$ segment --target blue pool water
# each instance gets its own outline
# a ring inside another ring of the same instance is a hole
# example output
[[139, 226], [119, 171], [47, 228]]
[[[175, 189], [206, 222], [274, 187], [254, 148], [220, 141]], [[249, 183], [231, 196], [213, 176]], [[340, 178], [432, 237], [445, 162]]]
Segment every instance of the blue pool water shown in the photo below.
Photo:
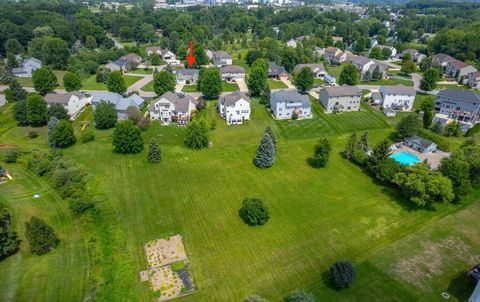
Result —
[[408, 165], [408, 166], [416, 164], [422, 161], [418, 158], [418, 157], [413, 154], [412, 154], [408, 152], [403, 151], [390, 155], [390, 159], [391, 158], [403, 165]]

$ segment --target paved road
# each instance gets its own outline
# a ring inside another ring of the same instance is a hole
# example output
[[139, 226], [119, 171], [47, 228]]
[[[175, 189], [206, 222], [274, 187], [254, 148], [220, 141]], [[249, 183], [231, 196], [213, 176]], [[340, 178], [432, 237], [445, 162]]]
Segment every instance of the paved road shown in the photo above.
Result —
[[124, 47], [118, 40], [118, 39], [110, 35], [108, 35], [110, 39], [111, 38], [113, 40], [115, 47], [120, 48], [118, 49], [123, 49]]

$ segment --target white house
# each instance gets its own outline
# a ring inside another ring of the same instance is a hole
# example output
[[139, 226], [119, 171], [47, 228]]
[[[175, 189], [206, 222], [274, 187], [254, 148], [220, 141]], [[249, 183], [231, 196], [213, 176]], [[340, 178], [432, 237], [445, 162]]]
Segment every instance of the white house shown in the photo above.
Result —
[[313, 73], [315, 78], [323, 78], [327, 73], [325, 69], [325, 67], [323, 63], [317, 63], [313, 64], [297, 64], [294, 68], [294, 73], [298, 74], [303, 68], [310, 68]]
[[63, 93], [59, 94], [53, 93], [47, 93], [44, 98], [48, 106], [55, 104], [60, 104], [66, 109], [72, 120], [77, 116], [90, 100], [85, 94], [81, 93]]
[[207, 50], [206, 53], [207, 57], [211, 60], [215, 66], [219, 67], [231, 65], [233, 64], [233, 57], [229, 54], [224, 51], [213, 51]]
[[237, 124], [242, 124], [244, 120], [249, 120], [250, 118], [251, 107], [250, 106], [250, 99], [245, 93], [237, 91], [224, 96], [220, 97], [218, 104], [218, 111], [222, 118], [225, 119], [228, 125]]
[[309, 99], [307, 95], [302, 95], [296, 90], [279, 90], [271, 93], [270, 100], [270, 108], [272, 112], [276, 119], [295, 119], [293, 118], [301, 119], [310, 118], [312, 117], [311, 108], [311, 104]]
[[414, 87], [407, 86], [401, 85], [396, 85], [392, 86], [390, 85], [380, 86], [379, 92], [380, 100], [380, 104], [385, 108], [389, 108], [394, 110], [407, 111], [412, 111], [413, 107], [414, 101], [416, 94]]
[[117, 116], [119, 120], [123, 120], [127, 119], [127, 111], [128, 107], [135, 107], [140, 109], [141, 105], [145, 102], [143, 98], [136, 94], [132, 94], [131, 96], [125, 98], [121, 95], [117, 93], [111, 92], [91, 92], [90, 102], [94, 110], [100, 102], [106, 102], [112, 104], [117, 112]]
[[151, 47], [146, 47], [146, 52], [148, 57], [149, 56], [155, 53], [159, 55], [164, 61], [171, 65], [179, 65], [180, 61], [177, 59], [175, 54], [169, 50], [160, 48], [160, 47], [153, 46]]
[[234, 65], [228, 65], [230, 66], [225, 66], [221, 67], [220, 71], [222, 80], [227, 82], [231, 81], [235, 81], [237, 79], [244, 79], [245, 77], [245, 71], [242, 67]]
[[297, 41], [296, 43], [295, 39], [291, 39], [287, 41], [287, 47], [289, 47], [296, 48], [297, 46]]
[[150, 118], [153, 120], [160, 120], [163, 124], [167, 125], [171, 123], [175, 123], [178, 125], [186, 125], [190, 122], [191, 115], [196, 109], [197, 102], [195, 98], [189, 95], [178, 95], [174, 93], [170, 92], [166, 92], [157, 99], [152, 102], [149, 108]]
[[21, 67], [12, 69], [12, 73], [17, 77], [32, 77], [33, 71], [42, 67], [42, 63], [41, 61], [37, 59], [32, 57], [33, 58], [26, 59], [22, 62]]

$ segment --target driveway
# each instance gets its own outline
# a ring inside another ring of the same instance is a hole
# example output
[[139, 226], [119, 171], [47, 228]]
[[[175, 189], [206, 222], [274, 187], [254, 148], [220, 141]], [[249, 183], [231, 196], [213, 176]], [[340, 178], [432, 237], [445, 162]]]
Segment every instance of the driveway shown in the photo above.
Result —
[[248, 92], [248, 88], [246, 84], [245, 79], [237, 79], [235, 80], [239, 88], [239, 91], [242, 92]]
[[153, 73], [152, 75], [140, 76], [138, 76], [142, 78], [141, 79], [133, 84], [129, 87], [127, 89], [127, 93], [130, 93], [135, 91], [140, 92], [142, 87], [144, 86], [153, 80]]
[[282, 78], [281, 81], [285, 84], [286, 84], [289, 89], [292, 89], [296, 87], [292, 84], [292, 82], [287, 78]]

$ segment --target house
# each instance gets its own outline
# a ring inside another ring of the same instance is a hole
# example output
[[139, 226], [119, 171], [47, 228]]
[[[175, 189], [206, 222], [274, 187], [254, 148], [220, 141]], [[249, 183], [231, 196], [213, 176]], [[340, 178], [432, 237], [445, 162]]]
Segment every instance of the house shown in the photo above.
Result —
[[230, 65], [228, 66], [224, 66], [220, 68], [220, 72], [222, 80], [227, 82], [234, 81], [237, 79], [244, 79], [245, 77], [245, 71], [242, 67], [234, 65]]
[[331, 64], [339, 64], [346, 61], [347, 59], [347, 54], [340, 49], [335, 47], [327, 47], [324, 53], [324, 57], [325, 61]]
[[480, 89], [480, 71], [476, 71], [478, 72], [472, 72], [468, 73], [467, 80], [467, 85], [472, 88], [475, 89]]
[[222, 118], [225, 119], [228, 125], [237, 124], [242, 124], [244, 120], [249, 120], [251, 111], [250, 106], [250, 99], [245, 93], [237, 91], [224, 96], [220, 97], [218, 104], [218, 111]]
[[288, 79], [288, 74], [286, 71], [285, 67], [279, 65], [274, 62], [269, 62], [268, 65], [268, 78], [277, 79], [277, 80]]
[[436, 54], [432, 56], [432, 66], [437, 67], [447, 67], [448, 62], [456, 60], [454, 58], [446, 54], [440, 53], [441, 54]]
[[455, 59], [448, 62], [446, 68], [446, 75], [449, 75], [457, 80], [462, 80], [467, 77], [469, 73], [473, 72], [477, 72], [478, 70], [474, 67], [461, 61]]
[[178, 125], [186, 125], [190, 122], [191, 115], [196, 109], [197, 102], [195, 98], [189, 95], [178, 95], [171, 92], [167, 92], [162, 95], [156, 100], [152, 102], [149, 108], [150, 118], [153, 120], [160, 120], [164, 124], [176, 123]]
[[136, 94], [132, 94], [131, 96], [125, 98], [121, 95], [117, 93], [111, 92], [92, 92], [91, 95], [90, 102], [94, 110], [98, 104], [103, 101], [114, 105], [119, 120], [124, 120], [128, 118], [126, 112], [128, 107], [135, 107], [139, 109], [145, 101], [141, 97]]
[[233, 64], [233, 60], [232, 56], [224, 51], [213, 51], [207, 50], [206, 53], [207, 57], [211, 60], [215, 66], [220, 67], [224, 66], [231, 65]]
[[297, 46], [297, 42], [293, 39], [291, 39], [287, 41], [287, 47], [289, 47], [296, 48]]
[[130, 62], [122, 58], [119, 59], [111, 62], [105, 65], [105, 69], [109, 69], [111, 71], [118, 71], [127, 72], [134, 68], [133, 67], [130, 63]]
[[339, 112], [354, 111], [358, 111], [360, 108], [360, 102], [361, 96], [360, 89], [355, 86], [342, 85], [340, 86], [333, 86], [320, 89], [319, 100], [325, 109], [325, 113]]
[[384, 64], [376, 60], [362, 56], [352, 56], [350, 60], [350, 61], [357, 69], [360, 73], [362, 81], [363, 80], [367, 80], [371, 79], [373, 74], [375, 70], [377, 70], [382, 74], [381, 77], [382, 79], [386, 77], [386, 71], [388, 67]]
[[142, 62], [142, 57], [134, 53], [131, 53], [127, 55], [121, 57], [121, 59], [126, 60], [130, 65], [135, 67]]
[[391, 56], [390, 56], [391, 58], [395, 57], [397, 53], [397, 49], [396, 48], [392, 46], [384, 45], [377, 44], [375, 47], [377, 47], [381, 49], [381, 50], [385, 49], [389, 49], [391, 52]]
[[343, 37], [339, 36], [332, 36], [333, 43], [338, 42], [342, 42], [343, 44], [343, 39], [344, 41]]
[[6, 105], [7, 101], [6, 96], [5, 94], [0, 94], [0, 107]]
[[175, 54], [169, 50], [167, 49], [163, 49], [159, 47], [155, 46], [151, 46], [153, 47], [146, 47], [146, 52], [147, 56], [150, 56], [155, 53], [159, 55], [161, 58], [163, 60], [169, 64], [172, 65], [179, 65], [181, 61], [177, 60], [177, 59]]
[[[458, 90], [454, 89], [446, 89], [439, 92], [436, 97], [435, 104], [435, 108], [439, 110], [439, 114], [443, 114], [447, 118], [446, 123], [449, 120], [458, 121], [463, 129], [467, 129], [473, 126], [477, 122], [480, 111], [480, 95], [477, 94], [471, 91]], [[441, 121], [444, 120], [441, 115], [437, 116], [433, 119]]]
[[433, 142], [419, 136], [415, 135], [404, 140], [403, 144], [409, 147], [422, 153], [428, 153], [435, 152], [437, 149], [437, 145]]
[[385, 108], [384, 107], [383, 112], [386, 115], [384, 116], [391, 117], [395, 117], [396, 115], [396, 111], [390, 108]]
[[[407, 86], [401, 85], [386, 85], [380, 87], [379, 92], [380, 100], [380, 104], [385, 108], [389, 108], [393, 110], [412, 111], [413, 107], [414, 101], [416, 94], [414, 87]], [[374, 98], [373, 94], [371, 98]]]
[[320, 48], [322, 47], [315, 46], [313, 52], [314, 56], [319, 57], [319, 58], [323, 56], [324, 56], [325, 52], [325, 48]]
[[91, 100], [85, 94], [81, 93], [63, 93], [59, 94], [53, 93], [47, 93], [44, 98], [48, 106], [55, 104], [59, 104], [63, 106], [67, 111], [72, 121]]
[[188, 84], [197, 84], [199, 75], [199, 70], [197, 69], [180, 69], [175, 72], [176, 74], [176, 79], [177, 83]]
[[26, 59], [22, 61], [21, 67], [17, 68], [12, 68], [12, 73], [17, 77], [32, 77], [33, 71], [42, 67], [42, 63], [41, 61], [37, 59], [32, 57], [33, 58]]
[[426, 58], [426, 55], [425, 55], [421, 53], [418, 50], [410, 48], [402, 51], [401, 56], [402, 59], [406, 54], [409, 54], [411, 57], [413, 62], [421, 63], [422, 60]]
[[299, 64], [294, 67], [294, 72], [298, 74], [303, 68], [307, 68], [311, 69], [313, 73], [315, 78], [322, 78], [326, 75], [326, 71], [323, 63], [319, 63], [315, 64]]
[[276, 119], [299, 119], [310, 118], [312, 117], [310, 100], [307, 95], [302, 95], [296, 90], [279, 90], [271, 93], [270, 98], [270, 108], [273, 114]]

